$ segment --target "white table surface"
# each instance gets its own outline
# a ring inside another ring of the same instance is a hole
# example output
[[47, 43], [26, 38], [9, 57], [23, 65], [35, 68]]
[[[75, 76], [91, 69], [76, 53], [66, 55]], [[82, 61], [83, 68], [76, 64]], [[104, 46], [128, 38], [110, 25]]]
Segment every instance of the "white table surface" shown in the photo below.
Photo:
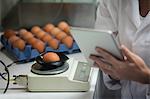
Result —
[[[93, 67], [92, 68], [92, 72], [90, 84], [91, 84], [90, 90], [86, 92], [31, 92], [25, 91], [27, 90], [23, 87], [18, 86], [16, 85], [10, 84], [9, 88], [6, 94], [0, 94], [0, 99], [93, 99], [93, 96], [95, 88], [98, 72], [98, 69]], [[13, 75], [26, 74], [30, 72], [30, 68], [33, 63], [34, 62], [29, 62], [31, 63], [19, 64], [15, 65], [17, 64], [15, 64], [9, 68], [9, 69], [11, 76]], [[4, 53], [0, 52], [0, 60], [1, 60], [7, 64], [9, 64], [13, 61], [11, 59], [7, 57]], [[76, 60], [85, 61], [85, 60], [84, 56], [80, 53], [78, 53], [74, 54], [68, 55], [68, 57], [72, 57], [76, 59]], [[1, 48], [1, 44], [0, 46]]]

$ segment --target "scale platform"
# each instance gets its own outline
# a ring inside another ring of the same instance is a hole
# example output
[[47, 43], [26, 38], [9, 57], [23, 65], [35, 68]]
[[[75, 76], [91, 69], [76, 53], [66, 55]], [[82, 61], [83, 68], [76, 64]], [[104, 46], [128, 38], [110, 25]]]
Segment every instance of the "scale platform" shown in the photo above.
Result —
[[64, 71], [62, 69], [60, 73], [55, 72], [57, 73], [47, 75], [47, 73], [45, 74], [41, 73], [43, 74], [41, 75], [37, 73], [33, 73], [36, 72], [38, 72], [33, 70], [32, 72], [28, 74], [28, 86], [27, 84], [28, 91], [88, 91], [90, 87], [90, 81], [91, 67], [88, 63], [82, 62], [77, 61], [72, 58], [68, 59], [64, 65], [67, 65]]

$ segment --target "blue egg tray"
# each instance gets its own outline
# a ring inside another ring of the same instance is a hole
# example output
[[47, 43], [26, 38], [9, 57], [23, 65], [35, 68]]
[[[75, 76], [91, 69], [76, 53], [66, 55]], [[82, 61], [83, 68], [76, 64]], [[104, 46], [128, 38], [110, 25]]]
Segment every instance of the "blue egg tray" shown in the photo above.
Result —
[[[23, 50], [25, 51], [21, 51], [17, 48], [14, 48], [2, 34], [0, 41], [1, 39], [1, 42], [6, 49], [10, 54], [14, 54], [13, 55], [16, 59], [20, 61], [22, 60], [26, 60], [30, 61], [34, 59], [41, 54], [35, 49], [33, 49], [31, 45], [26, 45], [25, 49]], [[67, 48], [64, 44], [60, 44], [58, 49], [56, 50], [55, 50], [50, 47], [46, 45], [48, 44], [44, 45], [46, 46], [45, 49], [44, 53], [45, 52], [51, 51], [54, 52], [61, 52], [65, 54], [71, 54], [80, 52], [80, 50], [76, 42], [74, 41], [72, 48], [68, 49], [70, 48]]]

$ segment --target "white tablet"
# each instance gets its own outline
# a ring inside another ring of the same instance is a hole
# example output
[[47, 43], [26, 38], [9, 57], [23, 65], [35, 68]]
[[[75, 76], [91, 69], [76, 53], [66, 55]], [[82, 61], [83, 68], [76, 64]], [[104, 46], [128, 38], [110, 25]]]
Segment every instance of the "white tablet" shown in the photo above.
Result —
[[96, 53], [95, 48], [97, 46], [102, 48], [106, 50], [111, 53], [118, 58], [122, 60], [123, 58], [123, 56], [119, 48], [119, 44], [115, 38], [112, 32], [110, 31], [106, 31], [91, 29], [84, 28], [72, 27], [71, 29], [71, 33], [73, 37], [77, 43], [81, 51], [85, 56], [85, 57], [90, 64], [92, 65], [93, 63], [91, 59], [89, 59], [90, 54], [95, 53]]

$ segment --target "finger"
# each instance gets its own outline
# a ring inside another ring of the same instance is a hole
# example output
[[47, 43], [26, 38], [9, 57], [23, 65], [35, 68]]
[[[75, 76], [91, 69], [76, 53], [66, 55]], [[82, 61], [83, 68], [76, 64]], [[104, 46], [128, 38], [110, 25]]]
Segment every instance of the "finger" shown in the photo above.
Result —
[[103, 57], [99, 57], [96, 55], [92, 54], [88, 57], [94, 61], [97, 61], [95, 60], [99, 59]]
[[99, 67], [95, 61], [93, 64], [94, 67], [99, 68]]
[[96, 62], [100, 61], [100, 58], [94, 55], [90, 55], [90, 60], [91, 58], [94, 62], [95, 60], [96, 65], [97, 63]]
[[109, 60], [110, 61], [116, 62], [116, 58], [115, 58], [107, 51], [106, 50], [99, 47], [96, 47], [96, 50], [99, 54], [100, 55], [105, 59]]
[[[108, 61], [103, 58], [93, 54], [93, 56], [91, 53], [90, 58], [90, 59], [94, 60], [92, 61], [101, 61], [106, 64], [108, 65], [112, 65], [112, 64], [108, 62]], [[95, 62], [95, 63], [96, 63], [97, 62]]]
[[101, 71], [101, 69], [96, 62], [94, 62], [94, 66], [100, 69]]
[[95, 62], [94, 65], [97, 67], [102, 71], [107, 74], [110, 74], [112, 72], [107, 70], [108, 69], [103, 68], [100, 66]]
[[93, 65], [97, 66], [96, 60], [100, 60], [99, 59], [98, 57], [94, 55], [90, 55], [89, 58], [94, 61], [94, 64]]
[[121, 48], [128, 60], [132, 62], [136, 63], [137, 59], [137, 55], [136, 55], [129, 50], [128, 48], [123, 45], [121, 45]]
[[97, 60], [95, 61], [97, 65], [101, 70], [107, 74], [112, 75], [112, 70], [110, 66], [109, 66], [105, 63], [100, 60]]
[[99, 56], [92, 54], [90, 55], [90, 59], [95, 60], [93, 61], [99, 60], [97, 61], [101, 61], [109, 66], [113, 66], [112, 67], [114, 66], [115, 68], [115, 63], [113, 61], [109, 61], [105, 59], [100, 56]]
[[134, 62], [131, 55], [132, 55], [132, 53], [129, 49], [128, 51], [128, 47], [127, 49], [124, 45], [121, 45], [121, 49], [129, 61]]
[[110, 66], [113, 66], [109, 64], [111, 63], [109, 63], [105, 60], [101, 58], [97, 58], [96, 56], [92, 55], [91, 54], [90, 58], [95, 61], [96, 64], [98, 64], [98, 66], [103, 68], [110, 69]]

